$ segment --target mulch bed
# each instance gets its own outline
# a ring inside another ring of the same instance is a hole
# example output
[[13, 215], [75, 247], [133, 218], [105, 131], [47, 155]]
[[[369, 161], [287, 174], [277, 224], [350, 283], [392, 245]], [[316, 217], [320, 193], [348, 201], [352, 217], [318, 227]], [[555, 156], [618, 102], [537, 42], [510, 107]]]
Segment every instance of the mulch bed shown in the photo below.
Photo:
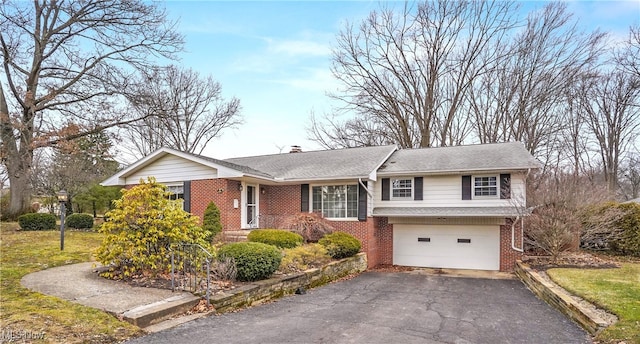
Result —
[[400, 272], [413, 271], [414, 269], [413, 267], [401, 266], [396, 266], [388, 264], [382, 264], [372, 268], [368, 269], [369, 271], [380, 272]]
[[570, 268], [599, 269], [616, 268], [620, 267], [619, 260], [617, 257], [609, 256], [601, 254], [596, 254], [585, 251], [577, 251], [573, 252], [567, 252], [563, 253], [554, 261], [551, 256], [524, 256], [522, 262], [537, 270], [546, 270], [552, 268]]

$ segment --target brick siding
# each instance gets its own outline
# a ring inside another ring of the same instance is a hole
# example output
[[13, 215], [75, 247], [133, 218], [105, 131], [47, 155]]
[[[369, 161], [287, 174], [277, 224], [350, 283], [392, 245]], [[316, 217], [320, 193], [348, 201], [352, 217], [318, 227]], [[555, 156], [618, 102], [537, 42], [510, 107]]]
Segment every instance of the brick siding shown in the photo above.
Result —
[[[522, 253], [511, 248], [511, 229], [512, 219], [507, 218], [505, 224], [500, 226], [500, 271], [510, 272], [513, 271], [516, 265], [516, 261], [522, 259]], [[518, 221], [515, 226], [515, 234], [514, 247], [521, 248], [522, 233], [521, 228], [521, 222]]]
[[[241, 214], [240, 203], [241, 191], [238, 191], [240, 182], [224, 179], [207, 179], [203, 180], [195, 180], [191, 182], [191, 213], [202, 219], [205, 209], [212, 200], [220, 210], [221, 222], [223, 230], [236, 230], [240, 228], [241, 220]], [[234, 208], [234, 199], [238, 200], [238, 208]]]

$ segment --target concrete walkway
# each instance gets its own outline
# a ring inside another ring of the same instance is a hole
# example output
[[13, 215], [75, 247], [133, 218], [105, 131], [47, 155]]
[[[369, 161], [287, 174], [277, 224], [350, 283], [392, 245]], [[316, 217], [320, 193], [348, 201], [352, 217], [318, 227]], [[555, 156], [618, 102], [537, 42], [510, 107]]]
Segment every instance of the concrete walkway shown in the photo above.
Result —
[[44, 270], [27, 275], [22, 278], [21, 284], [28, 289], [48, 295], [54, 296], [90, 307], [99, 309], [117, 316], [121, 316], [133, 324], [144, 327], [162, 320], [173, 315], [166, 310], [179, 305], [181, 309], [193, 307], [200, 298], [186, 292], [172, 292], [171, 290], [130, 286], [122, 282], [108, 280], [99, 276], [96, 270], [95, 263], [89, 262], [63, 266]]

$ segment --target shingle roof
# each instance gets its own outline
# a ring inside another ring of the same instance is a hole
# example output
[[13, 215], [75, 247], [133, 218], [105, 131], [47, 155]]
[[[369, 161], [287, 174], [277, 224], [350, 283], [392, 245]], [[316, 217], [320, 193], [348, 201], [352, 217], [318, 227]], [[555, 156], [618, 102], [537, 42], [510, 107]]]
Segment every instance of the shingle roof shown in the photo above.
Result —
[[398, 216], [409, 217], [413, 216], [418, 217], [432, 217], [436, 216], [447, 217], [509, 217], [526, 215], [530, 212], [523, 208], [509, 207], [376, 207], [373, 211], [373, 216], [383, 216], [387, 217]]
[[395, 145], [384, 146], [366, 147], [334, 150], [316, 151], [247, 157], [232, 158], [224, 160], [229, 163], [245, 166], [254, 170], [260, 171], [277, 179], [292, 180], [338, 179], [367, 177], [379, 167], [392, 152], [396, 149]]
[[201, 155], [191, 153], [187, 153], [194, 156], [214, 163], [223, 166], [245, 173], [268, 178], [273, 178], [273, 176], [266, 173], [262, 171], [257, 170], [247, 166], [238, 164], [223, 160], [213, 158]]
[[526, 149], [522, 143], [516, 142], [506, 143], [486, 144], [416, 149], [405, 149], [396, 151], [379, 170], [380, 174], [420, 172], [428, 172], [432, 173], [483, 170], [505, 170], [539, 168], [540, 165]]

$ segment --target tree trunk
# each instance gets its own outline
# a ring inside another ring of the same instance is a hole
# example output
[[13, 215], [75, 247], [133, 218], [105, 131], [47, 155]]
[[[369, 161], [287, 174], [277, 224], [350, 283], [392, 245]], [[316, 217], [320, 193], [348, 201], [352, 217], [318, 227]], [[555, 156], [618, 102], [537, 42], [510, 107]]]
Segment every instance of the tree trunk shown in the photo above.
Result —
[[14, 220], [20, 215], [29, 211], [31, 204], [31, 188], [30, 177], [31, 165], [33, 158], [32, 152], [26, 150], [23, 152], [9, 152], [6, 165], [9, 176], [10, 188], [10, 202], [7, 214], [5, 214], [6, 219]]

